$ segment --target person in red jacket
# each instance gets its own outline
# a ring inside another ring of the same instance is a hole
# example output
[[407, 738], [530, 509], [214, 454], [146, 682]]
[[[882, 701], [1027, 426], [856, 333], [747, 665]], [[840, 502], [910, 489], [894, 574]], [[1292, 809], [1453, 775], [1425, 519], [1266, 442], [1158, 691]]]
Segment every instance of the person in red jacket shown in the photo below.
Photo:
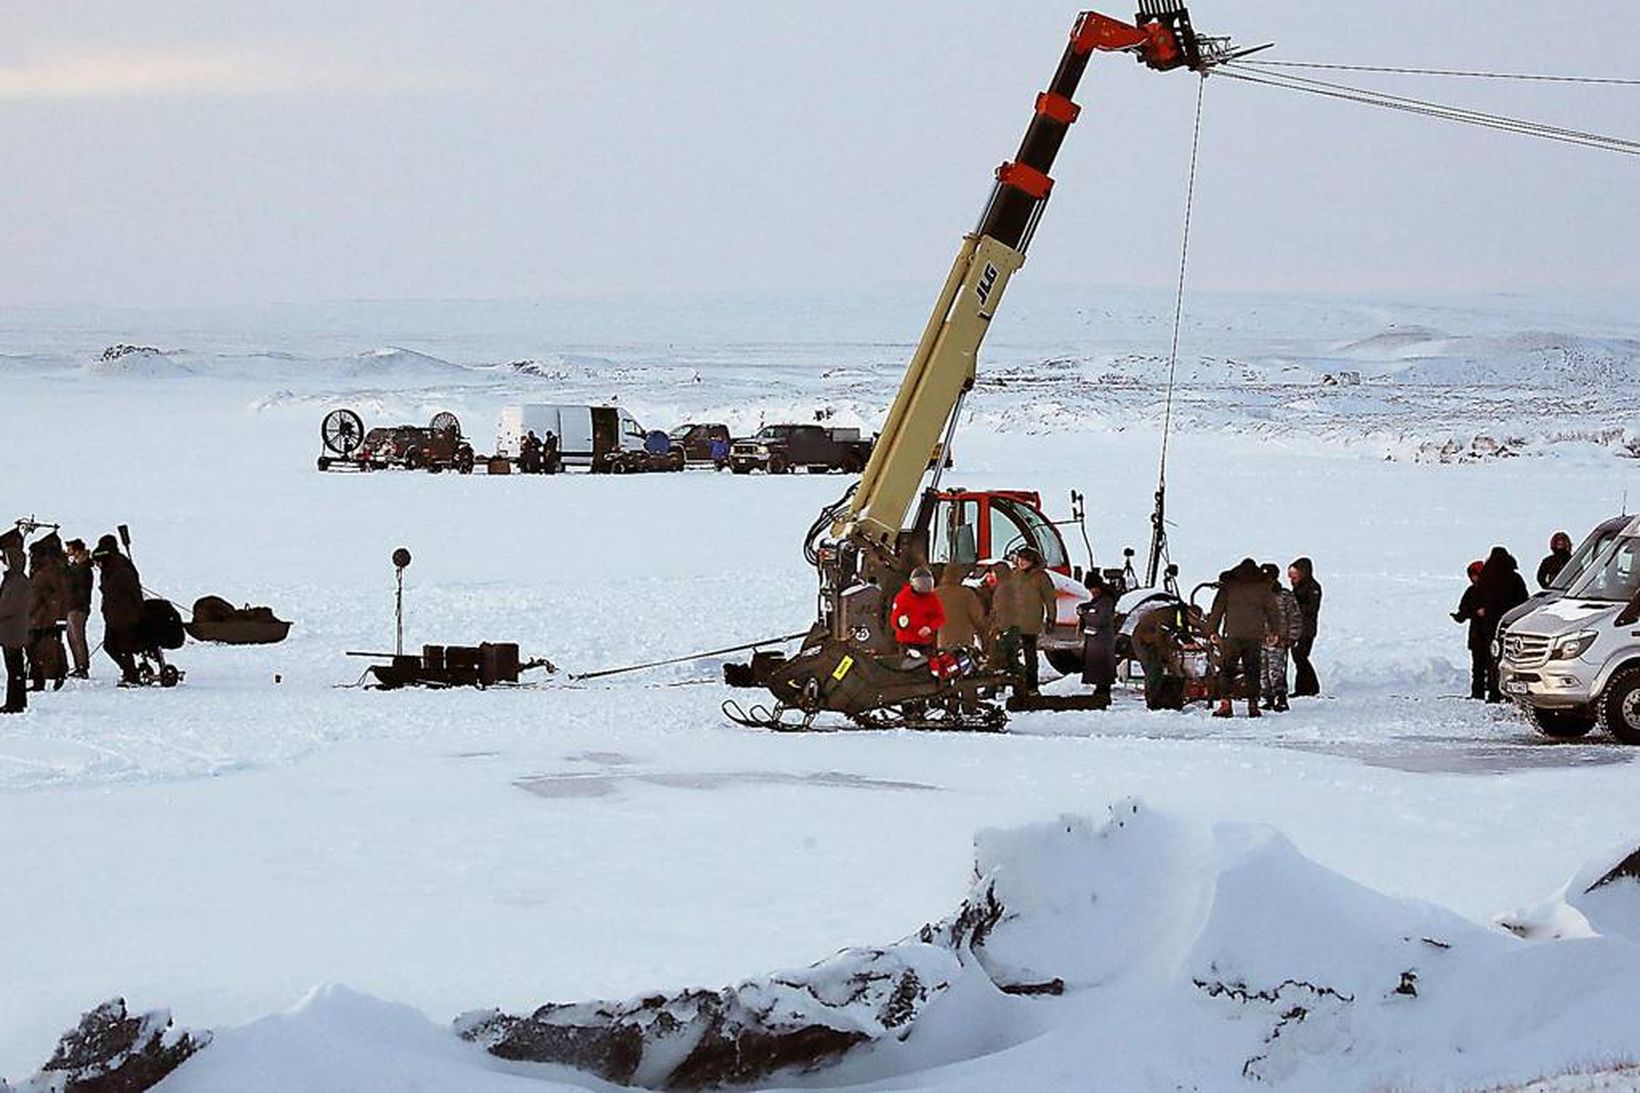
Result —
[[936, 650], [938, 630], [946, 623], [945, 611], [935, 591], [935, 581], [930, 569], [920, 566], [912, 571], [908, 584], [897, 594], [891, 608], [890, 619], [896, 641], [904, 652], [916, 651], [927, 657]]

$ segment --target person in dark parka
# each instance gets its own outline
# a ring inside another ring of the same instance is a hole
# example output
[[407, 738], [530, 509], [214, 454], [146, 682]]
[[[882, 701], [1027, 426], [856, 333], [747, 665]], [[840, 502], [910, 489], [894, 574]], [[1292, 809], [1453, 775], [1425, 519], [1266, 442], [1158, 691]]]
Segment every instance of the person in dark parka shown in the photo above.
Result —
[[1299, 557], [1290, 566], [1288, 572], [1292, 592], [1299, 604], [1303, 621], [1300, 637], [1291, 650], [1295, 671], [1292, 693], [1293, 697], [1312, 697], [1320, 694], [1319, 682], [1311, 660], [1311, 655], [1318, 633], [1318, 623], [1323, 594], [1322, 585], [1315, 579], [1313, 562], [1307, 557]]
[[68, 672], [68, 662], [62, 641], [60, 624], [66, 619], [69, 595], [67, 569], [60, 539], [52, 532], [29, 547], [29, 578], [30, 582], [28, 658], [31, 690], [42, 691], [49, 680], [54, 689], [61, 689]]
[[[1514, 608], [1527, 601], [1529, 594], [1515, 558], [1503, 546], [1495, 546], [1484, 564], [1477, 583], [1479, 608], [1491, 631], [1495, 635], [1499, 621]], [[1486, 701], [1494, 703], [1504, 701], [1499, 689], [1498, 667], [1488, 648], [1486, 687]], [[1488, 647], [1492, 644], [1489, 634]]]
[[988, 624], [983, 604], [977, 592], [965, 584], [969, 567], [956, 562], [948, 562], [943, 569], [935, 592], [943, 608], [945, 619], [938, 636], [939, 647], [943, 649], [975, 647], [987, 630]]
[[1279, 609], [1271, 583], [1258, 564], [1252, 558], [1246, 558], [1234, 568], [1220, 574], [1219, 586], [1206, 622], [1207, 631], [1222, 638], [1220, 706], [1213, 712], [1216, 717], [1232, 717], [1231, 694], [1238, 671], [1245, 684], [1249, 718], [1262, 716], [1259, 705], [1265, 635], [1281, 627]]
[[1550, 553], [1541, 562], [1536, 575], [1537, 582], [1540, 589], [1548, 589], [1572, 557], [1573, 547], [1570, 535], [1564, 531], [1557, 531], [1550, 540]]
[[111, 535], [103, 535], [91, 555], [100, 570], [101, 608], [105, 626], [104, 648], [121, 669], [121, 685], [137, 685], [140, 681], [137, 674], [135, 655], [142, 650], [141, 627], [143, 598], [140, 577], [132, 562], [120, 552], [117, 540]]
[[68, 583], [67, 620], [67, 639], [73, 662], [72, 676], [79, 679], [89, 678], [89, 652], [85, 628], [91, 610], [95, 576], [93, 564], [83, 541], [79, 539], [71, 539], [67, 544], [67, 557], [66, 570]]
[[1115, 630], [1115, 603], [1110, 590], [1097, 572], [1090, 572], [1085, 581], [1090, 599], [1078, 607], [1079, 627], [1083, 642], [1082, 683], [1094, 687], [1094, 706], [1099, 709], [1109, 708], [1111, 700], [1111, 689], [1116, 679]]
[[0, 581], [0, 654], [5, 670], [5, 698], [0, 713], [23, 713], [26, 709], [27, 682], [25, 650], [28, 640], [28, 613], [30, 585], [26, 575], [22, 536], [13, 529], [0, 536], [0, 562], [4, 571]]
[[1492, 661], [1490, 649], [1496, 629], [1495, 622], [1488, 618], [1482, 606], [1479, 582], [1485, 563], [1478, 560], [1469, 564], [1467, 571], [1469, 583], [1452, 618], [1457, 622], [1468, 624], [1468, 646], [1471, 656], [1471, 700], [1482, 700], [1488, 695], [1489, 680], [1495, 681], [1496, 670]]

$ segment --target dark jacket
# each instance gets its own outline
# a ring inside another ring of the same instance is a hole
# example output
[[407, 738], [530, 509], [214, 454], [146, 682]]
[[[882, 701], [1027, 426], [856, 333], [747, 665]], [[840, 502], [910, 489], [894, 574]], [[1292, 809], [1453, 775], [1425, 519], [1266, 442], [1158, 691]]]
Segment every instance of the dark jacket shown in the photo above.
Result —
[[68, 599], [68, 610], [90, 613], [94, 583], [93, 565], [88, 561], [79, 564], [69, 559], [65, 564], [66, 568]]
[[102, 569], [100, 587], [102, 602], [102, 615], [106, 628], [132, 632], [141, 624], [143, 599], [139, 575], [132, 562], [123, 554], [104, 555], [100, 563]]
[[1537, 571], [1536, 579], [1540, 589], [1547, 589], [1565, 566], [1571, 559], [1571, 551], [1554, 551], [1548, 555], [1541, 561]]
[[1206, 623], [1208, 633], [1221, 633], [1226, 640], [1263, 643], [1267, 634], [1281, 630], [1282, 622], [1271, 582], [1255, 561], [1246, 558], [1236, 567], [1219, 575], [1219, 587]]
[[1022, 572], [1017, 570], [998, 582], [994, 597], [991, 615], [993, 628], [997, 633], [1016, 626], [1022, 635], [1040, 635], [1044, 629], [1053, 625], [1057, 615], [1057, 594], [1052, 579], [1044, 568], [1034, 568]]
[[1116, 678], [1115, 631], [1115, 604], [1107, 590], [1078, 607], [1080, 633], [1083, 637], [1083, 682], [1092, 685], [1110, 685]]
[[1292, 563], [1293, 567], [1299, 570], [1302, 575], [1300, 580], [1294, 584], [1292, 591], [1301, 609], [1303, 623], [1300, 642], [1314, 640], [1318, 632], [1318, 620], [1322, 602], [1323, 590], [1321, 584], [1313, 576], [1313, 564], [1309, 558], [1301, 557]]
[[30, 572], [29, 627], [38, 630], [50, 629], [66, 618], [68, 607], [68, 578], [65, 559], [60, 552], [53, 552], [43, 540], [30, 554]]
[[20, 568], [6, 572], [0, 580], [0, 647], [11, 649], [22, 649], [29, 641], [28, 609], [30, 594], [30, 581]]
[[1523, 603], [1530, 597], [1516, 561], [1504, 547], [1494, 547], [1484, 565], [1477, 585], [1480, 595], [1480, 605], [1485, 611], [1485, 616], [1494, 628], [1499, 620], [1509, 611]]
[[1149, 673], [1150, 666], [1159, 666], [1165, 674], [1182, 675], [1180, 660], [1180, 642], [1185, 636], [1181, 609], [1173, 606], [1156, 606], [1143, 613], [1134, 628], [1131, 639], [1135, 654]]
[[986, 632], [986, 613], [978, 593], [963, 583], [967, 567], [956, 563], [948, 563], [942, 573], [940, 582], [935, 591], [944, 609], [945, 621], [939, 633], [939, 644], [943, 649], [974, 645], [980, 636]]
[[1467, 647], [1472, 651], [1488, 651], [1496, 628], [1496, 620], [1479, 615], [1476, 610], [1481, 607], [1481, 593], [1478, 585], [1472, 584], [1465, 591], [1460, 601], [1458, 609], [1454, 614], [1455, 621], [1469, 624]]

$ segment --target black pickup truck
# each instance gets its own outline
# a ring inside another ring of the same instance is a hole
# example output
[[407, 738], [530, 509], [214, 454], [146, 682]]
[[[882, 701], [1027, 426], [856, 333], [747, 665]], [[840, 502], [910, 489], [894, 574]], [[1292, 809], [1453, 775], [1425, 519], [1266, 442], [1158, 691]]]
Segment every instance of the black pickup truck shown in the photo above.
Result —
[[873, 440], [862, 438], [858, 429], [828, 427], [806, 424], [767, 425], [755, 437], [736, 440], [731, 448], [730, 465], [734, 474], [746, 474], [760, 468], [771, 474], [784, 474], [804, 466], [812, 473], [840, 470], [855, 475], [863, 471], [872, 451]]

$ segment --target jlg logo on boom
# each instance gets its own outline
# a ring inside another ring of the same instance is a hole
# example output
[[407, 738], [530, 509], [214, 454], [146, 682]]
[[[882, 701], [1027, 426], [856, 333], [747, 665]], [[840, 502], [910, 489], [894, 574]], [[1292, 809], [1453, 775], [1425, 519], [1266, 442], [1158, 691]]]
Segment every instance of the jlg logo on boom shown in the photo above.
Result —
[[987, 263], [976, 289], [978, 299], [981, 307], [985, 306], [999, 276], [999, 272], [994, 265]]

